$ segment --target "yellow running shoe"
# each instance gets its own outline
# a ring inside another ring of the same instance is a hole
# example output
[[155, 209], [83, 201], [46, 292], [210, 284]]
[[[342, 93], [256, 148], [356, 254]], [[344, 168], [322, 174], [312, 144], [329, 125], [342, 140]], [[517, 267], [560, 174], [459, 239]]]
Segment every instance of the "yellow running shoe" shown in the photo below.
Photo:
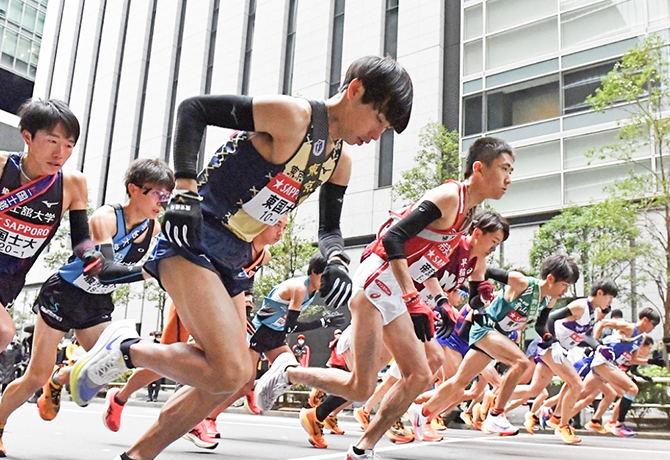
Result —
[[399, 418], [390, 429], [386, 431], [385, 435], [393, 442], [398, 444], [402, 444], [407, 443], [414, 441], [414, 436], [405, 427], [401, 419]]
[[581, 439], [576, 436], [574, 428], [568, 425], [558, 426], [555, 430], [555, 435], [561, 439], [568, 444], [575, 444], [581, 442]]
[[608, 431], [601, 423], [591, 420], [584, 425], [585, 429], [590, 432], [593, 432], [601, 434], [606, 434], [609, 432]]
[[431, 425], [434, 430], [437, 431], [445, 431], [447, 428], [442, 418], [438, 416], [431, 421]]
[[532, 435], [538, 422], [538, 420], [537, 416], [533, 413], [529, 411], [525, 415], [524, 426], [527, 432]]

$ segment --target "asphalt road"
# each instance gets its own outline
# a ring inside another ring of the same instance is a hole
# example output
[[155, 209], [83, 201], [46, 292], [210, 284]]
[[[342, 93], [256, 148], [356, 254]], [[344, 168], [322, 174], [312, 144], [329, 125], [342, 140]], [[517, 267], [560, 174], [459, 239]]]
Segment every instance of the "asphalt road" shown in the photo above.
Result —
[[[71, 402], [65, 402], [59, 415], [52, 423], [40, 420], [35, 404], [26, 404], [13, 414], [6, 427], [3, 439], [10, 459], [23, 460], [111, 460], [134, 442], [158, 416], [158, 407], [129, 406], [125, 409], [120, 432], [116, 433], [109, 432], [101, 423], [102, 403], [92, 403], [88, 408], [80, 408]], [[565, 445], [552, 434], [521, 434], [515, 437], [502, 438], [470, 430], [449, 429], [445, 433], [445, 440], [438, 443], [411, 443], [403, 445], [395, 445], [385, 438], [378, 445], [377, 452], [384, 460], [405, 459], [438, 460], [483, 460], [507, 458], [612, 460], [625, 459], [635, 460], [670, 459], [670, 440], [642, 438], [621, 439], [610, 436], [584, 436], [581, 444], [573, 446]], [[346, 433], [341, 436], [326, 434], [329, 449], [315, 449], [308, 444], [307, 437], [296, 417], [258, 416], [233, 413], [220, 414], [217, 422], [223, 437], [218, 447], [211, 451], [200, 449], [184, 439], [178, 440], [159, 456], [158, 460], [172, 460], [188, 458], [206, 460], [249, 459], [280, 459], [303, 460], [342, 459], [348, 446], [356, 441], [361, 432], [355, 422], [340, 422]]]

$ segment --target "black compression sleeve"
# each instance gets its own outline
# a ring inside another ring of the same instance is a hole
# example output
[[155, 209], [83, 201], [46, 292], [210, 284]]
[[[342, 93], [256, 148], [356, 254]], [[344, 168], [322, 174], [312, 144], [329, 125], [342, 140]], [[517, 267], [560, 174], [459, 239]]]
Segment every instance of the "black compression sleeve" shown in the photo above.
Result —
[[340, 222], [343, 203], [343, 200], [347, 187], [326, 182], [321, 187], [319, 198], [319, 221], [318, 242], [319, 248], [323, 256], [328, 259], [331, 254], [341, 252], [344, 247], [344, 243], [340, 227]]
[[541, 338], [547, 332], [546, 327], [547, 320], [550, 313], [552, 309], [544, 308], [539, 314], [535, 324], [535, 330]]
[[77, 247], [81, 242], [90, 238], [90, 233], [88, 223], [88, 219], [86, 210], [69, 210], [70, 225], [70, 229], [72, 248]]
[[209, 95], [192, 97], [181, 102], [178, 109], [173, 153], [175, 177], [195, 179], [197, 174], [197, 158], [205, 128], [209, 125], [249, 131], [254, 131], [253, 108], [252, 98], [248, 96], [226, 95]]
[[422, 230], [426, 228], [430, 223], [442, 217], [440, 209], [433, 203], [427, 200], [422, 202], [412, 211], [408, 215], [392, 226], [382, 238], [382, 242], [387, 254], [388, 261], [392, 260], [406, 258], [404, 243], [410, 238], [416, 235]]
[[320, 317], [319, 319], [311, 321], [307, 321], [305, 322], [299, 321], [296, 328], [294, 332], [303, 332], [318, 329], [322, 327], [323, 327], [323, 323]]
[[114, 262], [114, 252], [111, 244], [105, 244], [100, 246], [100, 251], [103, 255], [103, 267], [101, 271], [97, 276], [99, 280], [102, 284], [114, 284], [129, 283], [143, 280], [142, 267], [138, 265], [133, 266], [120, 264]]
[[476, 281], [470, 280], [469, 282], [468, 291], [469, 295], [468, 299], [468, 303], [472, 309], [476, 310], [480, 310], [484, 308], [484, 304], [478, 292], [478, 286], [483, 281]]
[[509, 271], [498, 268], [492, 267], [487, 267], [486, 272], [485, 279], [492, 279], [499, 282], [504, 284], [508, 284]]
[[601, 344], [592, 336], [590, 335], [585, 335], [580, 345], [584, 345], [589, 347], [594, 350]]
[[287, 314], [285, 327], [284, 332], [288, 334], [294, 332], [298, 325], [298, 318], [300, 314], [300, 311], [294, 310], [288, 310]]
[[547, 323], [547, 330], [555, 337], [555, 322], [560, 319], [566, 318], [572, 315], [571, 310], [567, 307], [557, 309], [552, 309], [548, 316]]

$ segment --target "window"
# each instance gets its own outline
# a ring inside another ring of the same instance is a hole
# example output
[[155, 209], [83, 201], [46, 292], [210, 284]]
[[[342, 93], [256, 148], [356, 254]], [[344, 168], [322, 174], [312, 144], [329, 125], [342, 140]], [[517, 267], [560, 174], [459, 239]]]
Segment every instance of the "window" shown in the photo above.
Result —
[[634, 29], [644, 24], [644, 7], [643, 0], [627, 0], [614, 2], [607, 0], [565, 13], [561, 15], [562, 46], [566, 48], [596, 40]]
[[556, 17], [522, 26], [487, 38], [486, 68], [491, 69], [538, 57], [558, 50], [558, 22]]
[[564, 73], [563, 80], [563, 89], [564, 103], [563, 114], [569, 114], [587, 110], [590, 108], [585, 101], [588, 96], [595, 93], [596, 89], [601, 86], [601, 80], [614, 67], [614, 62], [609, 62], [588, 68]]
[[329, 96], [335, 95], [338, 91], [341, 84], [342, 56], [344, 24], [345, 0], [335, 0], [334, 5], [334, 10], [333, 29], [331, 49], [330, 76], [330, 81]]
[[560, 116], [560, 95], [558, 74], [556, 74], [506, 87], [487, 94], [487, 130], [494, 130], [556, 117]]
[[[383, 187], [392, 185], [393, 171], [393, 159], [394, 131], [390, 129], [384, 132], [381, 137], [379, 143], [378, 172], [378, 176], [377, 187]], [[386, 6], [384, 36], [384, 54], [396, 58], [397, 54], [398, 14], [398, 0], [386, 0]]]
[[216, 47], [216, 40], [218, 27], [218, 23], [220, 3], [219, 0], [215, 0], [212, 13], [212, 18], [210, 30], [210, 34], [208, 48], [208, 57], [206, 73], [205, 90], [205, 94], [211, 94], [211, 87], [213, 72], [215, 51]]
[[556, 0], [490, 0], [486, 3], [487, 7], [487, 33], [493, 33], [535, 20], [557, 12], [557, 7]]
[[284, 75], [283, 80], [282, 93], [287, 95], [291, 94], [292, 90], [293, 71], [294, 67], [294, 61], [296, 30], [297, 0], [289, 0], [289, 5], [286, 41], [284, 67]]
[[255, 26], [256, 4], [256, 0], [249, 0], [249, 8], [247, 20], [247, 27], [245, 45], [241, 94], [248, 95], [249, 88], [250, 74], [254, 32]]
[[466, 136], [483, 132], [483, 119], [482, 94], [470, 96], [465, 98], [463, 104], [463, 131], [465, 136]]

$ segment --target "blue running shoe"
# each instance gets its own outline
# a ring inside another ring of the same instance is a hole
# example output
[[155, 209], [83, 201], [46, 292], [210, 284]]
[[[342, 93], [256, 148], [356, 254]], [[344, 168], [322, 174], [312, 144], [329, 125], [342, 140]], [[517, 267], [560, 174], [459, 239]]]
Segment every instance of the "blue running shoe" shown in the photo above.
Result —
[[127, 339], [139, 338], [132, 319], [111, 323], [104, 331], [92, 349], [90, 350], [76, 362], [72, 370], [70, 378], [71, 395], [73, 400], [80, 406], [86, 406], [106, 384], [118, 378], [128, 370], [120, 350], [120, 344]]

